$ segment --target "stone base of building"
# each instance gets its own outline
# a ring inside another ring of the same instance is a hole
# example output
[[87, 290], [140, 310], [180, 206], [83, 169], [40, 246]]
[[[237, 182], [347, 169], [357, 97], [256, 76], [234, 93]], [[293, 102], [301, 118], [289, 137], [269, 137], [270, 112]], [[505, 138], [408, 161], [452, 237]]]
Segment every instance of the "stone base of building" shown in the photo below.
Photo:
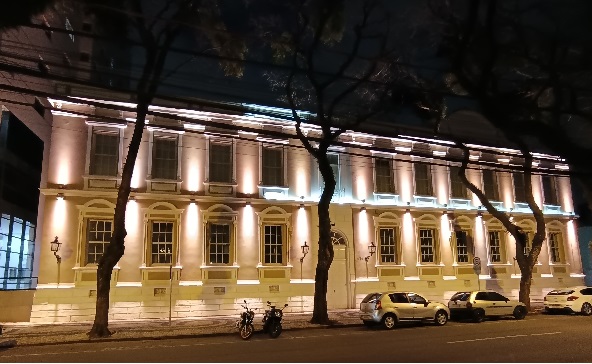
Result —
[[[183, 282], [170, 286], [166, 284], [151, 286], [143, 286], [139, 284], [119, 284], [111, 289], [111, 306], [109, 316], [110, 320], [168, 319], [169, 313], [173, 319], [188, 319], [202, 317], [225, 315], [238, 315], [242, 310], [241, 305], [246, 299], [250, 307], [264, 309], [267, 301], [280, 305], [289, 303], [286, 312], [305, 313], [313, 311], [314, 280], [293, 280], [281, 283], [237, 282], [232, 284], [204, 285], [200, 282]], [[348, 301], [334, 308], [355, 309], [367, 294], [373, 292], [401, 290], [417, 292], [430, 300], [446, 302], [455, 292], [465, 290], [492, 289], [514, 299], [518, 297], [520, 276], [512, 276], [501, 279], [493, 279], [483, 275], [479, 280], [475, 276], [466, 278], [446, 277], [436, 277], [429, 279], [414, 277], [406, 277], [391, 281], [380, 281], [375, 278], [361, 279], [351, 282], [352, 295]], [[95, 313], [96, 290], [93, 286], [81, 287], [61, 285], [40, 285], [36, 290], [30, 314], [30, 323], [56, 323], [93, 321]], [[534, 278], [531, 290], [531, 302], [541, 302], [545, 294], [552, 289], [583, 284], [583, 275], [567, 275], [562, 277], [544, 276]], [[3, 321], [17, 321], [10, 318]]]

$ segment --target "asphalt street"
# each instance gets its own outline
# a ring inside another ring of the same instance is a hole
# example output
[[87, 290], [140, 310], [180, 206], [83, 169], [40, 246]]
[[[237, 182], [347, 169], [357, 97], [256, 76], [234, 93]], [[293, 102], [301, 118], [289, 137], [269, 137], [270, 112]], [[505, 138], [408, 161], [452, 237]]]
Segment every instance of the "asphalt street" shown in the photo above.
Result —
[[334, 329], [319, 329], [284, 331], [278, 339], [272, 339], [265, 334], [258, 332], [248, 341], [241, 340], [238, 335], [228, 336], [122, 342], [110, 342], [11, 348], [0, 352], [0, 362], [588, 362], [592, 361], [591, 329], [592, 317], [556, 315], [534, 315], [520, 321], [509, 319], [489, 320], [479, 324], [468, 322], [449, 322], [446, 326], [439, 327], [429, 324], [402, 324], [390, 332], [379, 328], [353, 327]]

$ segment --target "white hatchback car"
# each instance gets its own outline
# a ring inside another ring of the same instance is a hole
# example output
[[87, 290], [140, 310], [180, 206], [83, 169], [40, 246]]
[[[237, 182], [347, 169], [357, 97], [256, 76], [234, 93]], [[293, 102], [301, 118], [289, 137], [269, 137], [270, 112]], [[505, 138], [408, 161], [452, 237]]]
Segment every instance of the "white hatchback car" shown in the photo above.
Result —
[[510, 299], [494, 291], [487, 290], [481, 291], [468, 291], [455, 293], [450, 299], [448, 306], [451, 312], [452, 318], [459, 318], [465, 316], [472, 318], [474, 322], [482, 322], [486, 317], [501, 316], [512, 316], [519, 320], [524, 319], [527, 314], [527, 309], [524, 303]]
[[546, 312], [561, 311], [566, 311], [576, 313], [580, 313], [586, 316], [592, 315], [592, 287], [580, 286], [566, 288], [553, 290], [546, 295], [544, 299], [544, 307]]

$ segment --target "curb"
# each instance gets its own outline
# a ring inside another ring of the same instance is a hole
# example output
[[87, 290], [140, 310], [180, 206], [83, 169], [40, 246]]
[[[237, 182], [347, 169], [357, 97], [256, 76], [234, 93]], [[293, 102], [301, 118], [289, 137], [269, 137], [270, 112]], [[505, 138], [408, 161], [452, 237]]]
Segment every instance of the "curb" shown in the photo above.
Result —
[[[231, 332], [209, 333], [186, 334], [155, 337], [151, 336], [123, 337], [124, 338], [113, 337], [78, 340], [55, 342], [46, 342], [26, 344], [18, 344], [18, 340], [9, 340], [15, 344], [7, 347], [19, 346], [20, 347], [32, 347], [71, 344], [113, 342], [153, 341], [198, 338], [218, 337], [227, 336], [238, 336], [238, 332]], [[353, 327], [358, 327], [363, 325], [360, 323], [333, 323], [335, 324], [313, 326], [289, 328], [283, 330], [284, 332], [289, 331], [297, 331], [315, 329], [327, 329]], [[262, 332], [259, 330], [254, 332], [257, 333]], [[2, 348], [1, 343], [0, 344], [0, 348]]]

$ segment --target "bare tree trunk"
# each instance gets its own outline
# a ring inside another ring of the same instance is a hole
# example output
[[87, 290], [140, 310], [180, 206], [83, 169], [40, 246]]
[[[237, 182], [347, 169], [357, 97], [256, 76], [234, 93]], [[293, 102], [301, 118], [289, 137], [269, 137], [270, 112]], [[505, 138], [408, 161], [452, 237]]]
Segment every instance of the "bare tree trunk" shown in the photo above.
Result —
[[124, 241], [127, 234], [125, 227], [125, 214], [128, 200], [131, 189], [131, 181], [134, 168], [142, 138], [143, 132], [149, 101], [144, 97], [140, 97], [137, 109], [137, 117], [132, 138], [129, 147], [122, 174], [121, 183], [119, 187], [114, 219], [114, 228], [112, 238], [99, 262], [97, 273], [97, 295], [95, 319], [92, 327], [88, 335], [92, 338], [110, 336], [111, 332], [108, 328], [108, 317], [110, 297], [110, 286], [112, 271], [114, 267], [123, 255], [125, 250]]
[[315, 289], [313, 315], [310, 322], [317, 324], [327, 324], [329, 321], [327, 310], [327, 290], [328, 274], [334, 255], [333, 248], [330, 235], [331, 231], [331, 224], [329, 210], [331, 200], [335, 191], [336, 181], [325, 151], [318, 159], [319, 166], [325, 185], [318, 205], [319, 227], [319, 245], [318, 260], [315, 278]]

